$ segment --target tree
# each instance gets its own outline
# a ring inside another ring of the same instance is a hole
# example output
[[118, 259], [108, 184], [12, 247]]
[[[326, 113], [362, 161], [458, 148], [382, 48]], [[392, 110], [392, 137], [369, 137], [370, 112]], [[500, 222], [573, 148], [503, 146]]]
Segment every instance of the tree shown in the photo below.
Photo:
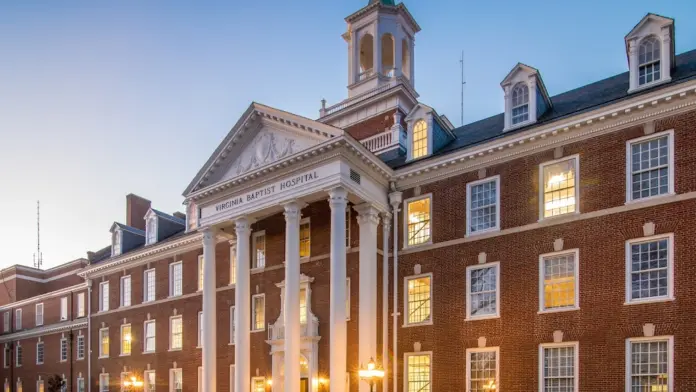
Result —
[[66, 382], [64, 378], [57, 374], [55, 374], [55, 375], [49, 378], [47, 382], [47, 391], [45, 392], [60, 392], [64, 391], [66, 386]]

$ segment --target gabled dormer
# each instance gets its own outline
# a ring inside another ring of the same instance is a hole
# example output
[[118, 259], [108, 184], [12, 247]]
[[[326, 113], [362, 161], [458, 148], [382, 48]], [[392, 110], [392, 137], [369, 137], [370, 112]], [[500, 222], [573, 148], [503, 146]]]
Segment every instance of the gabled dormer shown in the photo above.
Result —
[[114, 257], [122, 254], [143, 245], [145, 242], [145, 232], [141, 230], [116, 222], [114, 222], [110, 230], [112, 237], [111, 255]]
[[413, 160], [423, 158], [431, 155], [436, 152], [454, 139], [451, 122], [445, 117], [440, 116], [432, 107], [422, 104], [417, 104], [411, 111], [405, 119], [407, 126], [407, 160]]
[[518, 63], [509, 73], [501, 83], [503, 89], [505, 98], [505, 116], [504, 131], [535, 123], [547, 110], [551, 108], [551, 101], [540, 74], [538, 70], [522, 63]]
[[164, 213], [156, 209], [150, 208], [144, 217], [146, 224], [146, 231], [145, 235], [146, 239], [146, 245], [150, 245], [176, 234], [185, 230], [186, 226], [186, 221], [178, 217]]
[[668, 18], [650, 13], [645, 16], [625, 37], [625, 42], [630, 72], [629, 93], [671, 81], [671, 69], [674, 64], [674, 19]]

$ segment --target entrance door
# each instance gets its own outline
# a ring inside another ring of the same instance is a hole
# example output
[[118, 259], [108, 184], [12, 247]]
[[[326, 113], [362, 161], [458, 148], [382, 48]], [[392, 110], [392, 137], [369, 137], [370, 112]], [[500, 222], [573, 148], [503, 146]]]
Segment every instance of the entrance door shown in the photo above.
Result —
[[301, 378], [300, 383], [300, 392], [307, 392], [309, 391], [308, 386], [308, 378]]

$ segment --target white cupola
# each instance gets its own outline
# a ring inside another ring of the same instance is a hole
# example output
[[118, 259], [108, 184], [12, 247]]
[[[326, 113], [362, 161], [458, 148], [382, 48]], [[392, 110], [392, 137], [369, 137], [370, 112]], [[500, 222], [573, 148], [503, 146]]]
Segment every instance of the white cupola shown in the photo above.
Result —
[[626, 35], [625, 42], [630, 72], [629, 93], [671, 81], [671, 70], [674, 64], [674, 20], [669, 18], [649, 13]]

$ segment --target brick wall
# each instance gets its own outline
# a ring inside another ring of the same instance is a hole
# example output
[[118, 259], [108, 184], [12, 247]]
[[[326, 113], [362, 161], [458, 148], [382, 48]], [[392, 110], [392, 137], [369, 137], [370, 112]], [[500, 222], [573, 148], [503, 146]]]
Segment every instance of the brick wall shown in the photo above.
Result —
[[[394, 123], [394, 112], [399, 109], [394, 109], [370, 118], [358, 123], [345, 128], [345, 131], [349, 133], [354, 139], [361, 140], [373, 136], [386, 130], [391, 128]], [[404, 129], [408, 129], [404, 120], [406, 115], [402, 113], [402, 125]]]

